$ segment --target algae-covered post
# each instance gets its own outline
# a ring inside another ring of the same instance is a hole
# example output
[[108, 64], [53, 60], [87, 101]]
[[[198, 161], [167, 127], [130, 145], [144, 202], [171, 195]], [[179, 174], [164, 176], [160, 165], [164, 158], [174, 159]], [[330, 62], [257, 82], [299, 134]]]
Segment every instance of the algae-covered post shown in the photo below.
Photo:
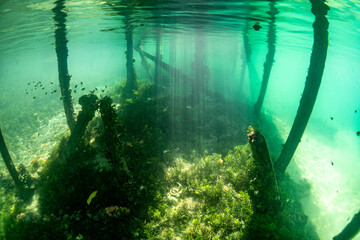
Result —
[[2, 157], [9, 172], [13, 180], [21, 198], [26, 200], [30, 198], [32, 194], [32, 189], [27, 186], [26, 185], [21, 179], [19, 174], [16, 169], [12, 160], [1, 131], [1, 128], [0, 130], [0, 150]]
[[312, 112], [317, 96], [323, 73], [327, 54], [328, 42], [328, 27], [329, 23], [326, 17], [327, 12], [329, 8], [323, 0], [310, 0], [312, 7], [311, 11], [315, 16], [315, 21], [313, 25], [314, 31], [314, 39], [309, 68], [304, 90], [302, 95], [297, 113], [290, 132], [282, 151], [275, 166], [276, 170], [279, 174], [283, 174], [291, 160], [302, 137]]
[[126, 52], [126, 62], [127, 74], [127, 78], [124, 91], [124, 97], [127, 98], [131, 98], [133, 95], [133, 91], [137, 89], [137, 78], [134, 66], [135, 59], [133, 55], [134, 46], [133, 31], [134, 27], [131, 25], [130, 16], [131, 11], [129, 10], [128, 12], [124, 13], [125, 32], [126, 43], [127, 47]]
[[358, 213], [354, 215], [350, 223], [348, 223], [341, 233], [340, 233], [333, 238], [333, 240], [350, 240], [354, 238], [360, 231], [360, 210]]
[[275, 16], [278, 12], [279, 13], [275, 6], [275, 0], [271, 0], [269, 4], [270, 8], [271, 9], [267, 12], [269, 15], [271, 20], [269, 26], [267, 43], [268, 41], [268, 51], [264, 65], [264, 68], [262, 82], [260, 92], [256, 103], [255, 104], [254, 109], [255, 115], [261, 114], [260, 113], [265, 96], [269, 79], [272, 67], [274, 61], [275, 49], [276, 36], [275, 27]]
[[62, 98], [66, 117], [67, 121], [70, 131], [72, 131], [75, 125], [75, 116], [73, 104], [73, 99], [71, 95], [70, 82], [71, 77], [68, 72], [68, 67], [67, 60], [68, 54], [66, 34], [66, 18], [67, 14], [65, 10], [64, 0], [55, 1], [55, 6], [52, 10], [55, 15], [54, 19], [56, 23], [55, 38], [55, 48], [57, 56], [58, 66], [58, 71], [61, 93]]

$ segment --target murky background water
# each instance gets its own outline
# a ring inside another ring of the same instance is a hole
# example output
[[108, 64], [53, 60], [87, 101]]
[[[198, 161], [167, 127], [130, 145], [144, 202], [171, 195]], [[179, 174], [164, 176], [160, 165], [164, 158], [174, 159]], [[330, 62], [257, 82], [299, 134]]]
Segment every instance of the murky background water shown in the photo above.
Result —
[[[155, 55], [156, 38], [160, 38], [163, 61], [191, 76], [195, 50], [201, 44], [205, 64], [209, 70], [209, 87], [230, 99], [245, 101], [251, 106], [256, 101], [260, 87], [267, 50], [267, 34], [271, 19], [269, 1], [96, 1], [65, 1], [67, 17], [67, 34], [69, 54], [68, 62], [73, 86], [83, 84], [85, 89], [73, 94], [76, 103], [79, 96], [96, 87], [102, 90], [126, 79], [125, 53], [126, 49], [125, 32], [128, 27], [133, 28], [135, 46], [140, 44], [143, 50]], [[360, 163], [360, 138], [355, 133], [360, 130], [360, 4], [355, 1], [344, 0], [340, 1], [328, 1], [329, 45], [325, 69], [317, 101], [306, 131], [288, 171], [295, 180], [308, 182], [311, 186], [311, 194], [303, 199], [305, 211], [314, 224], [321, 239], [329, 239], [341, 231], [359, 209]], [[59, 134], [67, 130], [58, 88], [57, 62], [54, 43], [55, 24], [52, 10], [54, 3], [50, 1], [5, 1], [0, 2], [0, 124], [15, 162], [25, 162], [54, 145]], [[275, 16], [276, 44], [275, 60], [271, 73], [262, 113], [273, 121], [278, 128], [277, 136], [285, 141], [296, 113], [308, 70], [313, 38], [311, 5], [309, 1], [276, 1], [275, 7], [278, 12]], [[135, 66], [139, 79], [146, 79], [147, 75], [142, 66], [139, 54], [135, 52]], [[275, 133], [266, 133], [273, 156], [278, 156], [281, 142], [271, 143]], [[251, 59], [246, 63], [245, 44], [252, 50]], [[262, 27], [257, 32], [253, 27], [257, 23]], [[40, 139], [51, 139], [45, 146]], [[186, 87], [184, 83], [179, 82], [179, 89]]]

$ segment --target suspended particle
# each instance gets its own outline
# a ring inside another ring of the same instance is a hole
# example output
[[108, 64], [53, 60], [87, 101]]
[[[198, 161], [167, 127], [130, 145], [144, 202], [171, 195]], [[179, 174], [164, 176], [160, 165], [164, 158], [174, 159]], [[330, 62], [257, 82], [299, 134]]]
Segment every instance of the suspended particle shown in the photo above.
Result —
[[331, 160], [331, 165], [334, 166], [334, 164]]
[[76, 90], [74, 90], [74, 93], [76, 93]]
[[50, 84], [53, 84], [53, 82], [50, 82]]
[[45, 96], [46, 95], [49, 93], [45, 92]]
[[30, 81], [29, 83], [26, 85], [30, 85]]
[[82, 91], [86, 89], [84, 88], [81, 89]]
[[334, 118], [332, 117], [329, 118], [332, 120], [334, 120]]
[[100, 91], [105, 92], [105, 90], [103, 89]]
[[83, 85], [83, 82], [80, 82], [81, 85]]
[[77, 88], [78, 85], [76, 84], [74, 88]]
[[357, 131], [356, 135], [357, 133], [357, 136], [360, 136], [360, 131]]

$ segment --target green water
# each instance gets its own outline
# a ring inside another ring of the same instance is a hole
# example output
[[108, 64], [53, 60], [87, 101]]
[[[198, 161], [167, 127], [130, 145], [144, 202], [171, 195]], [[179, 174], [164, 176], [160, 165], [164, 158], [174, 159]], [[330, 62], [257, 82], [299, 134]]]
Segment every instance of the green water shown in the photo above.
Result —
[[[167, 83], [164, 90], [172, 104], [169, 134], [173, 144], [184, 141], [184, 148], [190, 148], [193, 143], [200, 149], [223, 154], [231, 146], [246, 143], [246, 126], [255, 124], [252, 110], [260, 90], [266, 55], [268, 51], [268, 30], [271, 23], [270, 1], [90, 1], [65, 1], [67, 45], [69, 51], [68, 64], [76, 112], [81, 108], [78, 102], [79, 97], [94, 90], [98, 96], [105, 96], [109, 90], [126, 79], [126, 44], [125, 33], [130, 27], [133, 31], [134, 45], [155, 56], [158, 39], [163, 61], [191, 78], [205, 65], [207, 89], [226, 98], [228, 106], [221, 109], [205, 105], [215, 103], [204, 97], [195, 108], [190, 101], [177, 98], [189, 92], [189, 83], [178, 73], [172, 75], [162, 69], [162, 77]], [[306, 182], [311, 186], [310, 193], [300, 199], [309, 222], [313, 224], [320, 239], [330, 239], [341, 231], [359, 209], [360, 163], [360, 137], [356, 134], [360, 129], [360, 67], [360, 4], [353, 0], [327, 1], [330, 10], [327, 15], [329, 23], [329, 43], [325, 67], [319, 92], [308, 126], [287, 171], [295, 182]], [[0, 5], [0, 126], [15, 164], [29, 164], [32, 159], [46, 160], [63, 133], [68, 131], [60, 94], [54, 32], [56, 28], [53, 13], [54, 1], [12, 1], [4, 0]], [[267, 140], [273, 159], [277, 159], [296, 115], [308, 71], [313, 41], [313, 18], [310, 1], [285, 1], [275, 3], [275, 55], [261, 114], [267, 121], [258, 123]], [[190, 111], [197, 112], [192, 126], [179, 133], [176, 118], [181, 115], [181, 108], [175, 106], [181, 106]], [[139, 82], [150, 82], [138, 52], [134, 51], [134, 64]], [[209, 138], [192, 139], [191, 131], [209, 132]], [[229, 134], [226, 148], [218, 144], [223, 133]], [[148, 59], [151, 75], [155, 74], [155, 63]], [[262, 26], [257, 32], [253, 26], [257, 24]], [[233, 111], [238, 106], [242, 106], [242, 111]], [[201, 130], [203, 125], [213, 130]], [[268, 122], [278, 128], [269, 128]]]

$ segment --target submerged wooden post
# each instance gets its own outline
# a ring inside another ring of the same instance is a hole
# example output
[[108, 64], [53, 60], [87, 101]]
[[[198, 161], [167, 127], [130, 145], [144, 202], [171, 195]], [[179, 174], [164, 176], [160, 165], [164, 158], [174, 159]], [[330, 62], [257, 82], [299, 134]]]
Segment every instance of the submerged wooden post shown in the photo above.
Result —
[[262, 106], [265, 96], [272, 67], [274, 61], [275, 49], [276, 38], [275, 31], [275, 15], [280, 12], [275, 8], [275, 0], [271, 0], [270, 4], [269, 2], [270, 9], [267, 13], [269, 14], [271, 20], [269, 25], [268, 36], [268, 52], [266, 56], [266, 60], [264, 64], [264, 68], [262, 82], [260, 91], [257, 102], [256, 103], [254, 107], [254, 109], [255, 115], [259, 115], [261, 110]]
[[194, 61], [192, 64], [192, 68], [194, 76], [194, 78], [192, 82], [191, 83], [191, 94], [193, 102], [194, 103], [199, 103], [202, 99], [201, 95], [205, 93], [207, 90], [207, 85], [210, 79], [210, 72], [208, 68], [205, 63], [206, 55], [205, 49], [206, 43], [204, 35], [202, 32], [198, 32], [200, 33], [196, 34], [195, 41], [195, 46]]
[[153, 77], [150, 71], [150, 65], [147, 61], [146, 57], [144, 56], [143, 51], [136, 50], [138, 49], [136, 48], [140, 48], [140, 42], [138, 45], [134, 47], [134, 48], [139, 54], [141, 58], [141, 63], [145, 71], [148, 76], [149, 80], [152, 80], [153, 78]]
[[26, 200], [30, 197], [32, 193], [32, 189], [28, 186], [22, 181], [21, 182], [20, 176], [16, 169], [12, 160], [1, 131], [1, 128], [0, 131], [0, 151], [6, 166], [9, 172], [11, 177], [13, 180], [21, 198]]
[[124, 90], [124, 94], [123, 92], [125, 98], [131, 98], [133, 95], [133, 91], [137, 89], [137, 78], [134, 66], [135, 59], [133, 55], [134, 44], [133, 39], [133, 26], [130, 25], [130, 16], [126, 15], [125, 16], [124, 23], [125, 23], [127, 27], [125, 30], [125, 35], [127, 47], [126, 54], [126, 62], [127, 74], [127, 78]]
[[161, 85], [161, 78], [162, 80], [161, 71], [161, 66], [160, 66], [162, 61], [161, 46], [161, 34], [160, 29], [159, 27], [156, 31], [156, 51], [155, 56], [156, 58], [155, 63], [155, 67], [154, 82], [155, 86], [157, 86]]
[[67, 60], [68, 54], [66, 34], [66, 18], [67, 14], [64, 10], [65, 6], [64, 7], [65, 0], [59, 0], [55, 2], [55, 6], [52, 10], [55, 15], [54, 18], [57, 27], [55, 31], [55, 47], [57, 56], [58, 66], [58, 71], [61, 94], [63, 102], [65, 114], [70, 131], [72, 131], [75, 125], [75, 116], [73, 104], [73, 99], [71, 95], [70, 82], [71, 77], [68, 72], [68, 65]]
[[251, 149], [254, 160], [256, 162], [257, 170], [256, 170], [258, 175], [257, 177], [259, 182], [258, 186], [261, 193], [258, 200], [261, 201], [267, 201], [280, 200], [280, 196], [279, 189], [274, 168], [267, 145], [265, 138], [259, 131], [249, 127], [248, 139]]
[[354, 215], [350, 223], [346, 225], [346, 226], [342, 231], [342, 232], [337, 235], [332, 239], [335, 240], [350, 240], [354, 238], [360, 231], [360, 210], [358, 213]]
[[282, 151], [275, 165], [276, 170], [278, 174], [283, 174], [291, 160], [302, 137], [312, 112], [317, 96], [323, 73], [327, 54], [328, 42], [328, 27], [329, 23], [326, 17], [327, 12], [329, 9], [324, 0], [310, 0], [312, 5], [311, 11], [315, 16], [315, 21], [313, 25], [314, 31], [314, 39], [308, 74], [306, 80], [305, 87], [300, 102], [299, 108], [290, 132]]

